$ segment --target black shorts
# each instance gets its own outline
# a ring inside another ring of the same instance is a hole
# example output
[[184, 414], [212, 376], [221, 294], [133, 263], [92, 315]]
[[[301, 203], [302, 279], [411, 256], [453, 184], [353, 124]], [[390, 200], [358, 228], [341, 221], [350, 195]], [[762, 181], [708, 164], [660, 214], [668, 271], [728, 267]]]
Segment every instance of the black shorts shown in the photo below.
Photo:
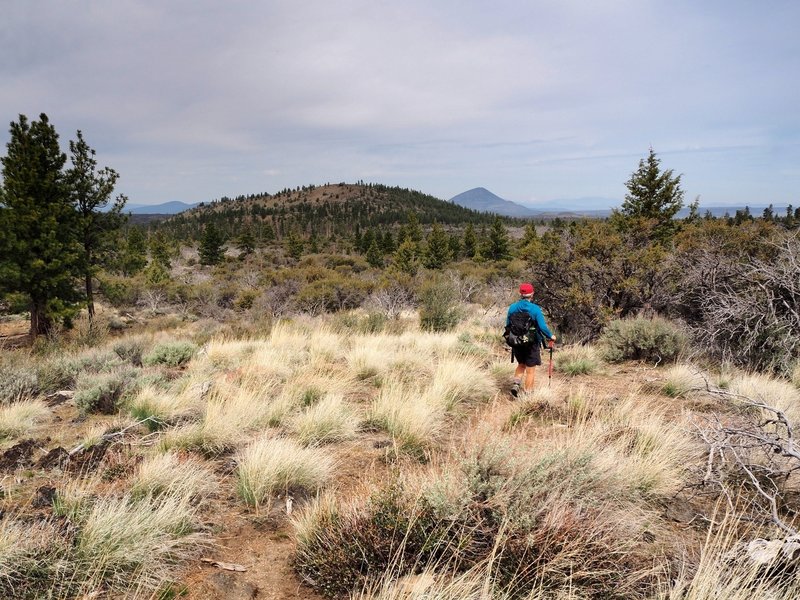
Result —
[[537, 366], [542, 364], [541, 359], [540, 344], [532, 344], [530, 345], [520, 346], [512, 348], [513, 357], [519, 364], [523, 364], [527, 367]]

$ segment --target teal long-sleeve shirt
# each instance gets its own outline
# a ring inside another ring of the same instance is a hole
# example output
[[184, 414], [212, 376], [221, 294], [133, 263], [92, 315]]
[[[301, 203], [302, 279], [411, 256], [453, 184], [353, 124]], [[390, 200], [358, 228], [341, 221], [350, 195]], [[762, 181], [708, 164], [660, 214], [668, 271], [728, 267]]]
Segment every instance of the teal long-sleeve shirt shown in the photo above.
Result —
[[541, 309], [539, 306], [528, 300], [523, 298], [511, 305], [508, 310], [506, 322], [507, 327], [510, 323], [510, 315], [513, 313], [521, 310], [526, 312], [532, 317], [539, 331], [547, 339], [551, 338], [552, 334], [547, 326]]

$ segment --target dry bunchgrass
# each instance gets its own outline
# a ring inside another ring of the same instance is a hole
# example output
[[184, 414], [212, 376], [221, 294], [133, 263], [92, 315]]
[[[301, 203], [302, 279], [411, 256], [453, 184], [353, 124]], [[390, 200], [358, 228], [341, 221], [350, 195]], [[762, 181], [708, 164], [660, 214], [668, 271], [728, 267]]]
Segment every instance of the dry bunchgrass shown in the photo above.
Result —
[[96, 501], [81, 524], [75, 547], [76, 556], [85, 570], [86, 579], [106, 582], [114, 588], [122, 590], [131, 589], [154, 590], [173, 577], [177, 566], [208, 544], [203, 534], [195, 533], [193, 523], [197, 511], [188, 497], [175, 494], [166, 494], [156, 498], [146, 497], [136, 500], [129, 496], [118, 498], [102, 498]]
[[332, 475], [334, 468], [334, 461], [330, 454], [319, 448], [304, 447], [293, 440], [282, 438], [262, 438], [252, 442], [237, 455], [237, 488], [240, 496], [247, 504], [258, 507], [264, 504], [277, 494], [293, 491], [314, 492], [320, 489]]
[[760, 374], [744, 374], [732, 379], [730, 386], [730, 392], [756, 402], [765, 404], [782, 411], [792, 423], [800, 423], [800, 391], [788, 382]]
[[306, 409], [295, 417], [290, 428], [295, 436], [304, 446], [331, 443], [351, 439], [356, 435], [360, 422], [359, 418], [352, 408], [347, 405], [339, 395], [326, 395], [322, 400]]
[[589, 392], [586, 387], [568, 388], [561, 382], [557, 382], [549, 386], [538, 385], [530, 392], [523, 393], [517, 403], [507, 422], [506, 427], [511, 429], [531, 420], [550, 425], [568, 426], [587, 420], [595, 411], [601, 410], [604, 402]]
[[389, 366], [387, 359], [387, 353], [385, 349], [381, 347], [380, 342], [369, 338], [360, 339], [346, 355], [346, 360], [348, 367], [355, 376], [359, 379], [367, 379], [382, 375], [388, 370]]
[[46, 405], [41, 401], [37, 400], [23, 400], [0, 407], [0, 439], [9, 438], [15, 438], [22, 435], [27, 435], [39, 423], [47, 419], [50, 415], [50, 411]]
[[139, 465], [130, 485], [130, 492], [133, 497], [171, 495], [192, 498], [195, 502], [203, 499], [213, 494], [219, 485], [215, 475], [204, 466], [203, 462], [189, 456], [182, 456], [171, 452], [151, 456]]
[[215, 455], [236, 448], [248, 434], [268, 425], [274, 420], [275, 404], [275, 384], [270, 381], [262, 382], [261, 386], [232, 384], [219, 378], [208, 391], [199, 421], [179, 426], [166, 432], [160, 443], [162, 450], [174, 449], [197, 450], [206, 455]]
[[700, 459], [702, 452], [686, 429], [672, 417], [668, 417], [663, 409], [634, 395], [630, 395], [622, 401], [614, 404], [565, 433], [563, 443], [569, 446], [585, 448], [586, 452], [593, 452], [598, 467], [612, 475], [619, 489], [628, 492], [634, 497], [641, 495], [647, 497], [667, 497], [681, 488], [685, 479], [686, 468]]
[[795, 365], [790, 375], [791, 380], [793, 384], [796, 388], [800, 389], [800, 360]]
[[665, 380], [660, 390], [667, 396], [675, 398], [684, 397], [693, 392], [700, 392], [709, 388], [710, 377], [700, 369], [692, 365], [686, 364], [678, 364], [669, 368], [665, 375]]
[[[558, 349], [554, 354], [553, 361], [555, 370], [570, 376], [589, 374], [597, 372], [600, 368], [602, 362], [598, 355], [598, 352], [592, 346], [569, 346]], [[542, 350], [543, 354], [548, 351]]]
[[50, 521], [30, 522], [19, 517], [6, 515], [0, 522], [0, 595], [4, 598], [60, 598], [72, 597], [77, 587], [73, 579], [80, 579], [81, 575], [73, 561], [64, 560], [70, 553], [69, 543], [60, 535], [55, 525]]
[[87, 479], [70, 479], [57, 488], [53, 503], [53, 514], [58, 517], [65, 517], [72, 523], [82, 522], [88, 514], [94, 502], [98, 497], [102, 482], [99, 477], [91, 477]]
[[461, 355], [442, 358], [437, 364], [430, 385], [426, 393], [432, 402], [443, 404], [446, 410], [450, 410], [458, 404], [483, 401], [491, 397], [496, 391], [496, 387], [490, 375], [483, 369], [481, 364], [477, 359]]
[[[701, 551], [699, 562], [692, 572], [683, 574], [672, 582], [667, 597], [692, 600], [793, 600], [800, 597], [800, 582], [785, 570], [786, 561], [782, 570], [778, 564], [759, 564], [746, 558], [746, 548], [749, 542], [762, 536], [750, 526], [741, 522], [735, 514], [727, 513], [712, 523]], [[788, 557], [779, 557], [779, 560], [788, 561]]]
[[445, 427], [446, 406], [442, 403], [434, 401], [427, 395], [414, 388], [408, 388], [398, 381], [386, 381], [369, 409], [367, 420], [372, 425], [384, 430], [391, 435], [399, 451], [421, 457], [435, 442]]
[[162, 428], [178, 421], [189, 419], [198, 415], [201, 409], [202, 389], [202, 384], [196, 384], [192, 386], [186, 386], [182, 391], [165, 391], [153, 386], [145, 386], [127, 404], [127, 408], [130, 414], [140, 420], [146, 420], [147, 427], [153, 431]]

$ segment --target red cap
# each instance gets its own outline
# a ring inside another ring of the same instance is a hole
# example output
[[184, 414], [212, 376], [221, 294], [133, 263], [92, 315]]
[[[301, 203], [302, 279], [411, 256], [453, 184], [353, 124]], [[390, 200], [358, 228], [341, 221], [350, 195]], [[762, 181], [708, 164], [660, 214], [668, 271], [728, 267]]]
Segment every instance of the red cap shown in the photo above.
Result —
[[532, 284], [530, 283], [522, 283], [520, 286], [519, 290], [521, 295], [529, 295], [534, 293], [534, 288]]

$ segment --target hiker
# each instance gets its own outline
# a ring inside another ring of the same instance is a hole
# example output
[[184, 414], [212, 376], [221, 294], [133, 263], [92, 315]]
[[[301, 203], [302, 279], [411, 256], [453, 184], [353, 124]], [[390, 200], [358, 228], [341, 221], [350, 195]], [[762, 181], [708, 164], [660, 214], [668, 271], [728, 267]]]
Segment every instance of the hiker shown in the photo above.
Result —
[[534, 388], [535, 381], [535, 367], [541, 364], [540, 346], [546, 338], [552, 343], [556, 340], [556, 336], [552, 334], [546, 324], [541, 308], [532, 302], [535, 287], [530, 283], [521, 283], [519, 290], [521, 298], [509, 307], [507, 315], [504, 337], [512, 349], [512, 359], [517, 361], [511, 393], [514, 397], [518, 396], [522, 382], [523, 373], [525, 377], [523, 389], [526, 393]]

